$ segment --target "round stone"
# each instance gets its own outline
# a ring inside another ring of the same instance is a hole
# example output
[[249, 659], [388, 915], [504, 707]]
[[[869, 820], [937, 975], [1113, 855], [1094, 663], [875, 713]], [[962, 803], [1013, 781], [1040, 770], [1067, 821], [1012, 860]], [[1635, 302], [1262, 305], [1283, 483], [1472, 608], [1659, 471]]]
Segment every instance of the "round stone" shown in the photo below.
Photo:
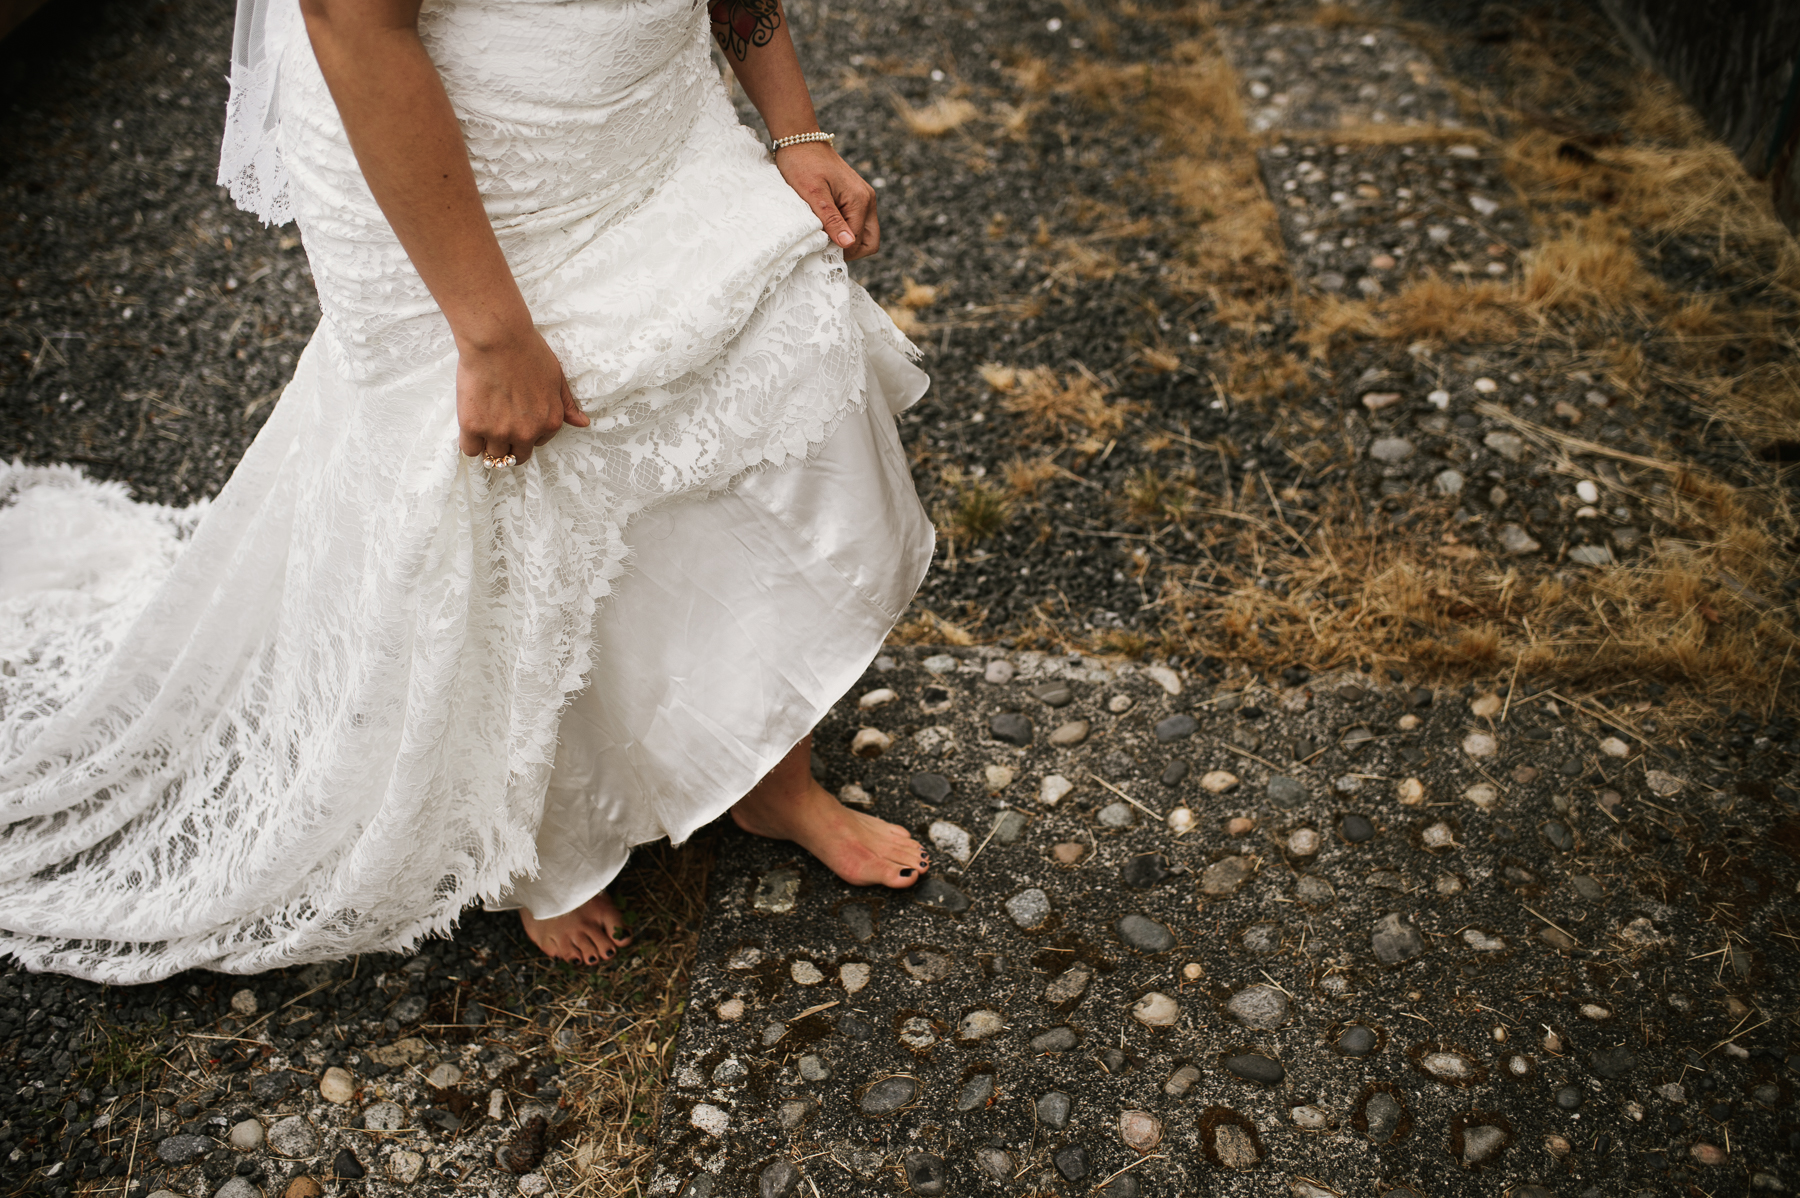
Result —
[[1500, 795], [1496, 787], [1485, 782], [1472, 785], [1464, 791], [1464, 798], [1483, 812], [1490, 812], [1499, 805]]
[[230, 997], [230, 1008], [233, 1014], [241, 1018], [247, 1018], [255, 1015], [258, 1010], [258, 1001], [256, 995], [252, 990], [246, 988], [235, 991]]
[[1498, 750], [1498, 743], [1495, 737], [1485, 732], [1473, 732], [1466, 736], [1462, 743], [1463, 752], [1473, 758], [1485, 758], [1494, 756]]
[[949, 799], [952, 789], [950, 781], [942, 775], [933, 773], [916, 773], [909, 779], [909, 790], [917, 798], [934, 805], [940, 805]]
[[1707, 1142], [1696, 1142], [1690, 1149], [1690, 1156], [1698, 1164], [1709, 1167], [1723, 1165], [1728, 1160], [1728, 1154], [1722, 1149]]
[[1598, 747], [1602, 753], [1610, 757], [1623, 758], [1630, 756], [1630, 746], [1622, 739], [1615, 737], [1608, 737], [1601, 740]]
[[1309, 1105], [1301, 1105], [1290, 1109], [1290, 1117], [1296, 1126], [1305, 1131], [1330, 1131], [1330, 1119], [1326, 1112], [1315, 1106]]
[[1458, 1053], [1445, 1051], [1432, 1051], [1419, 1058], [1421, 1068], [1432, 1077], [1448, 1081], [1464, 1081], [1476, 1076], [1476, 1066], [1472, 1061]]
[[1048, 895], [1039, 888], [1029, 888], [1013, 896], [1006, 901], [1005, 906], [1009, 916], [1018, 927], [1027, 930], [1038, 928], [1048, 919], [1052, 909]]
[[1270, 801], [1281, 807], [1293, 807], [1305, 801], [1308, 796], [1305, 786], [1293, 778], [1282, 775], [1275, 775], [1269, 781], [1266, 788], [1266, 794]]
[[1009, 787], [1015, 779], [1016, 773], [1012, 767], [1001, 764], [990, 764], [984, 768], [984, 781], [989, 795], [997, 795]]
[[1100, 812], [1097, 818], [1103, 827], [1116, 830], [1131, 827], [1135, 821], [1134, 809], [1128, 804], [1121, 801], [1108, 804]]
[[1555, 1103], [1561, 1109], [1567, 1111], [1573, 1111], [1578, 1109], [1582, 1106], [1585, 1096], [1580, 1088], [1573, 1086], [1564, 1086], [1559, 1089], [1555, 1096]]
[[1230, 856], [1221, 859], [1206, 867], [1201, 876], [1200, 885], [1203, 893], [1213, 897], [1226, 897], [1235, 893], [1254, 873], [1254, 867], [1242, 857]]
[[254, 1118], [249, 1118], [232, 1125], [228, 1134], [228, 1142], [232, 1148], [241, 1151], [253, 1151], [261, 1147], [264, 1141], [264, 1130], [260, 1121]]
[[346, 1069], [334, 1066], [326, 1069], [321, 1077], [319, 1089], [322, 1097], [333, 1104], [346, 1104], [354, 1098], [356, 1091], [356, 1080]]
[[213, 1194], [213, 1198], [262, 1198], [262, 1192], [245, 1177], [235, 1176], [227, 1179]]
[[1166, 766], [1160, 776], [1160, 781], [1163, 785], [1171, 787], [1179, 785], [1188, 775], [1190, 771], [1189, 762], [1177, 759]]
[[1134, 913], [1126, 916], [1116, 922], [1115, 929], [1121, 940], [1138, 951], [1150, 954], [1163, 953], [1176, 945], [1176, 937], [1166, 926], [1143, 915]]
[[1374, 1050], [1378, 1042], [1378, 1037], [1372, 1029], [1359, 1025], [1351, 1025], [1340, 1032], [1336, 1042], [1337, 1050], [1347, 1056], [1360, 1058], [1370, 1055]]
[[1183, 835], [1193, 830], [1197, 822], [1194, 813], [1188, 808], [1184, 806], [1178, 806], [1170, 811], [1166, 819], [1167, 825], [1171, 832], [1177, 835]]
[[1217, 794], [1225, 793], [1239, 786], [1239, 779], [1236, 775], [1224, 770], [1213, 770], [1202, 776], [1201, 783], [1202, 788], [1210, 793]]
[[1254, 820], [1248, 817], [1239, 816], [1227, 820], [1225, 824], [1225, 831], [1227, 835], [1234, 837], [1245, 835], [1254, 830], [1256, 825]]
[[1501, 1128], [1489, 1125], [1478, 1125], [1464, 1129], [1462, 1161], [1465, 1166], [1483, 1163], [1497, 1156], [1506, 1145], [1506, 1134]]
[[873, 1117], [889, 1114], [909, 1105], [918, 1097], [919, 1089], [917, 1081], [911, 1077], [895, 1076], [877, 1081], [864, 1092], [859, 1102], [859, 1107], [864, 1114]]
[[1161, 1141], [1163, 1130], [1161, 1121], [1151, 1113], [1139, 1110], [1126, 1110], [1121, 1113], [1119, 1123], [1121, 1140], [1136, 1152], [1147, 1153], [1153, 1151]]
[[270, 1150], [279, 1156], [290, 1158], [314, 1157], [320, 1149], [320, 1138], [306, 1119], [298, 1114], [279, 1120], [268, 1129], [267, 1143]]
[[1060, 1053], [1075, 1048], [1079, 1042], [1077, 1035], [1072, 1029], [1066, 1026], [1058, 1026], [1041, 1033], [1030, 1041], [1030, 1048], [1034, 1054], [1045, 1053]]
[[1373, 838], [1375, 829], [1371, 821], [1365, 816], [1358, 814], [1352, 814], [1344, 817], [1340, 825], [1340, 830], [1345, 840], [1351, 843], [1363, 843]]
[[798, 1072], [804, 1081], [814, 1083], [830, 1079], [833, 1073], [829, 1065], [818, 1054], [804, 1054], [798, 1062]]
[[1405, 461], [1413, 455], [1415, 448], [1409, 440], [1399, 437], [1385, 437], [1374, 440], [1369, 449], [1369, 455], [1373, 460], [1387, 464], [1397, 464]]
[[899, 698], [898, 692], [890, 688], [883, 687], [872, 690], [862, 695], [858, 702], [858, 710], [869, 710], [893, 702]]
[[732, 997], [721, 1002], [717, 1009], [718, 1018], [722, 1021], [731, 1022], [739, 1020], [744, 1016], [746, 1008], [745, 1004], [740, 998]]
[[1011, 682], [1016, 673], [1016, 669], [1012, 663], [1004, 659], [996, 658], [988, 661], [984, 670], [984, 682], [995, 685], [1004, 685]]
[[1126, 694], [1115, 694], [1109, 698], [1106, 705], [1109, 712], [1116, 715], [1130, 710], [1134, 702], [1131, 696]]
[[375, 1103], [365, 1108], [363, 1115], [365, 1128], [372, 1131], [393, 1132], [402, 1130], [406, 1124], [405, 1112], [398, 1104], [384, 1101]]
[[802, 1175], [798, 1167], [791, 1161], [785, 1158], [777, 1158], [762, 1170], [758, 1179], [758, 1198], [789, 1198], [798, 1191]]
[[443, 1062], [433, 1068], [426, 1076], [427, 1084], [442, 1091], [455, 1086], [465, 1077], [461, 1068], [451, 1062]]
[[972, 845], [969, 833], [958, 825], [939, 819], [930, 825], [927, 832], [928, 838], [937, 850], [961, 864], [967, 864], [972, 854]]
[[1198, 1068], [1190, 1064], [1184, 1064], [1175, 1069], [1164, 1082], [1163, 1090], [1166, 1095], [1176, 1098], [1184, 1097], [1201, 1076]]
[[1034, 734], [1034, 728], [1029, 718], [1018, 712], [1005, 712], [992, 717], [990, 724], [990, 733], [995, 740], [1020, 747], [1031, 745]]
[[1224, 1062], [1226, 1069], [1235, 1076], [1255, 1083], [1269, 1085], [1279, 1084], [1285, 1077], [1285, 1070], [1279, 1062], [1256, 1053], [1229, 1055]]
[[1043, 1001], [1053, 1005], [1059, 1005], [1076, 1001], [1084, 994], [1094, 974], [1086, 965], [1077, 964], [1070, 967], [1047, 984], [1043, 993]]
[[1290, 833], [1287, 839], [1287, 850], [1293, 857], [1311, 857], [1320, 851], [1322, 842], [1318, 832], [1311, 828], [1300, 828]]
[[908, 1018], [899, 1026], [898, 1037], [903, 1044], [916, 1051], [925, 1051], [934, 1045], [938, 1038], [931, 1020], [923, 1016], [914, 1015]]
[[976, 1150], [975, 1154], [978, 1167], [994, 1181], [1003, 1185], [1009, 1185], [1014, 1179], [1015, 1164], [1011, 1155], [1003, 1149], [990, 1146], [982, 1146]]
[[976, 1041], [988, 1038], [1006, 1029], [1005, 1017], [994, 1011], [986, 1009], [979, 1009], [965, 1015], [959, 1023], [957, 1035], [959, 1039], [966, 1041]]
[[1090, 723], [1084, 719], [1064, 722], [1051, 732], [1048, 739], [1050, 744], [1055, 747], [1071, 747], [1078, 746], [1087, 739], [1090, 731]]
[[984, 1108], [995, 1094], [995, 1084], [994, 1075], [987, 1073], [979, 1073], [970, 1079], [964, 1086], [956, 1102], [956, 1109], [962, 1113]]
[[1069, 1182], [1078, 1182], [1087, 1175], [1091, 1167], [1089, 1155], [1085, 1149], [1078, 1145], [1071, 1145], [1056, 1152], [1052, 1159], [1059, 1173]]
[[860, 758], [871, 759], [880, 756], [892, 747], [892, 738], [878, 729], [865, 727], [858, 730], [853, 737], [851, 748], [852, 754]]
[[1172, 1026], [1180, 1018], [1180, 1007], [1174, 999], [1164, 993], [1152, 991], [1145, 994], [1134, 1004], [1131, 1013], [1133, 1018], [1147, 1027], [1158, 1028]]
[[1041, 1096], [1035, 1103], [1035, 1112], [1039, 1121], [1053, 1130], [1061, 1130], [1066, 1127], [1071, 1117], [1072, 1109], [1072, 1101], [1068, 1095], [1059, 1091], [1051, 1091]]
[[1198, 721], [1191, 715], [1183, 713], [1170, 716], [1156, 723], [1152, 729], [1159, 742], [1168, 743], [1187, 738], [1199, 729]]
[[1421, 845], [1428, 850], [1439, 850], [1457, 847], [1453, 831], [1449, 825], [1440, 821], [1430, 825], [1421, 832]]
[[1278, 1028], [1287, 1022], [1290, 1011], [1289, 997], [1282, 991], [1272, 986], [1259, 983], [1244, 988], [1233, 995], [1227, 1003], [1227, 1012], [1246, 1027], [1261, 1030]]

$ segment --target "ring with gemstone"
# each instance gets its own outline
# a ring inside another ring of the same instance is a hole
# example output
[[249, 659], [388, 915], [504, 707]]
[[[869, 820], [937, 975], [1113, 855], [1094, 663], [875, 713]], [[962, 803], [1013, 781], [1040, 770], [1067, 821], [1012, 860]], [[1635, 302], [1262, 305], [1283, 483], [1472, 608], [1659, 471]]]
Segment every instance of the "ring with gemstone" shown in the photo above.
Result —
[[517, 457], [510, 453], [500, 456], [484, 453], [482, 457], [482, 462], [485, 468], [490, 470], [517, 465]]

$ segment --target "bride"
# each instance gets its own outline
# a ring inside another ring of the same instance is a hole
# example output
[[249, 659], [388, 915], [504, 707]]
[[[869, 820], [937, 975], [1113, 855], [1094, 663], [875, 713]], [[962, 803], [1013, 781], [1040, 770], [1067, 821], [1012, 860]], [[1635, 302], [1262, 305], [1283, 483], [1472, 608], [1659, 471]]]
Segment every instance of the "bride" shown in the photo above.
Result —
[[[913, 885], [929, 862], [906, 830], [842, 807], [810, 777], [810, 728], [858, 678], [924, 576], [933, 548], [892, 419], [925, 389], [911, 347], [844, 269], [879, 246], [875, 196], [820, 131], [776, 0], [375, 0], [241, 0], [221, 182], [264, 220], [299, 222], [323, 316], [274, 412], [217, 500], [182, 511], [139, 504], [64, 467], [0, 467], [0, 948], [30, 968], [133, 983], [196, 967], [243, 972], [408, 945], [448, 930], [467, 905], [518, 909], [533, 940], [550, 956], [598, 965], [631, 938], [604, 890], [638, 842], [684, 838], [728, 809], [746, 831], [798, 842], [851, 884]], [[737, 121], [709, 52], [710, 30], [775, 140], [767, 147]]]

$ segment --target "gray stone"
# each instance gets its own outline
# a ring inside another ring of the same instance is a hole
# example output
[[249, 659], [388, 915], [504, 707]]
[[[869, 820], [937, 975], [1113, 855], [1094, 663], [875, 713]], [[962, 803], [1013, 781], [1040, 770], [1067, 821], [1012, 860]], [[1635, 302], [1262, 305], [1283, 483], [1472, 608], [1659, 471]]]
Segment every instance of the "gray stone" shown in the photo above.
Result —
[[1436, 491], [1441, 495], [1447, 497], [1454, 497], [1460, 494], [1464, 488], [1466, 480], [1460, 472], [1453, 469], [1446, 469], [1435, 476], [1433, 481]]
[[1242, 934], [1240, 940], [1244, 949], [1254, 955], [1263, 956], [1272, 955], [1280, 951], [1283, 946], [1283, 930], [1281, 925], [1267, 922], [1259, 922], [1249, 926]]
[[1192, 1064], [1183, 1064], [1173, 1071], [1162, 1087], [1166, 1095], [1176, 1098], [1184, 1097], [1200, 1078], [1200, 1070]]
[[1530, 536], [1520, 525], [1513, 523], [1502, 524], [1497, 535], [1503, 549], [1510, 555], [1520, 556], [1535, 553], [1541, 549], [1541, 544]]
[[1568, 552], [1569, 560], [1581, 564], [1598, 567], [1613, 565], [1615, 560], [1612, 551], [1604, 544], [1588, 544], [1571, 548]]
[[894, 1076], [877, 1081], [864, 1092], [859, 1102], [859, 1107], [865, 1115], [875, 1117], [890, 1114], [911, 1104], [918, 1097], [919, 1087], [915, 1078], [904, 1076]]
[[252, 1151], [261, 1147], [264, 1141], [264, 1130], [260, 1121], [254, 1118], [246, 1118], [232, 1125], [228, 1134], [228, 1142], [232, 1148], [242, 1151]]
[[1243, 1127], [1231, 1122], [1220, 1122], [1214, 1129], [1214, 1150], [1221, 1164], [1228, 1168], [1241, 1170], [1253, 1168], [1260, 1162], [1261, 1156], [1252, 1137]]
[[1117, 781], [1127, 778], [1135, 768], [1136, 764], [1133, 758], [1127, 753], [1116, 749], [1103, 756], [1100, 765], [1100, 771], [1108, 780]]
[[1295, 894], [1300, 901], [1315, 907], [1323, 907], [1331, 905], [1336, 899], [1335, 889], [1325, 879], [1312, 875], [1305, 875], [1296, 883]]
[[909, 790], [916, 797], [934, 805], [941, 805], [949, 799], [952, 793], [952, 786], [949, 780], [942, 775], [934, 773], [916, 773], [909, 779]]
[[1086, 1150], [1078, 1145], [1071, 1145], [1056, 1152], [1053, 1157], [1053, 1161], [1059, 1173], [1069, 1182], [1078, 1182], [1087, 1175], [1090, 1169], [1090, 1158]]
[[209, 1154], [215, 1145], [209, 1137], [202, 1135], [172, 1135], [162, 1140], [157, 1146], [157, 1158], [170, 1165], [186, 1165]]
[[1305, 801], [1308, 796], [1307, 788], [1299, 781], [1284, 775], [1276, 775], [1270, 778], [1266, 788], [1267, 797], [1277, 806], [1291, 808]]
[[1546, 823], [1542, 830], [1546, 840], [1556, 849], [1561, 852], [1571, 852], [1575, 847], [1575, 841], [1572, 833], [1568, 826], [1559, 821], [1552, 820]]
[[798, 1063], [798, 1071], [804, 1082], [815, 1083], [830, 1079], [833, 1073], [828, 1063], [820, 1055], [808, 1053], [802, 1056]]
[[1122, 917], [1115, 925], [1115, 930], [1122, 941], [1141, 952], [1152, 954], [1164, 953], [1176, 945], [1176, 938], [1166, 926], [1143, 915], [1134, 913]]
[[796, 906], [803, 876], [796, 869], [780, 868], [768, 872], [759, 880], [753, 895], [752, 904], [755, 909], [766, 914], [786, 914], [792, 912]]
[[988, 661], [984, 670], [984, 682], [995, 685], [1004, 685], [1012, 681], [1016, 674], [1016, 668], [1012, 663], [1002, 658], [996, 658]]
[[1577, 1110], [1582, 1106], [1585, 1097], [1584, 1093], [1580, 1088], [1573, 1086], [1562, 1086], [1555, 1095], [1555, 1103], [1561, 1109], [1567, 1111]]
[[1418, 929], [1406, 921], [1400, 913], [1390, 913], [1378, 921], [1371, 935], [1371, 944], [1376, 957], [1383, 965], [1392, 966], [1417, 957], [1425, 952], [1425, 943]]
[[1031, 930], [1042, 926], [1051, 914], [1051, 905], [1048, 896], [1043, 890], [1033, 887], [1022, 891], [1008, 899], [1005, 904], [1006, 911], [1015, 924], [1022, 929]]
[[1093, 977], [1092, 971], [1086, 966], [1078, 964], [1067, 969], [1046, 985], [1042, 998], [1045, 1002], [1058, 1005], [1074, 1002], [1082, 997]]
[[1228, 1056], [1223, 1062], [1227, 1071], [1242, 1079], [1265, 1085], [1279, 1084], [1285, 1077], [1285, 1070], [1279, 1062], [1257, 1053], [1245, 1053]]
[[1477, 1076], [1478, 1068], [1475, 1062], [1460, 1053], [1442, 1050], [1425, 1053], [1419, 1059], [1420, 1068], [1429, 1075], [1439, 1080], [1453, 1082], [1467, 1081]]
[[1015, 1166], [1012, 1156], [1003, 1149], [990, 1146], [984, 1146], [977, 1149], [975, 1154], [978, 1167], [994, 1181], [1004, 1184], [1009, 1184], [1014, 1180]]
[[1521, 461], [1525, 455], [1526, 445], [1522, 438], [1515, 434], [1496, 431], [1486, 434], [1483, 440], [1484, 445], [1508, 460], [1514, 462]]
[[1036, 1114], [1039, 1121], [1051, 1129], [1060, 1131], [1068, 1125], [1072, 1112], [1072, 1101], [1068, 1095], [1059, 1091], [1051, 1091], [1038, 1098], [1035, 1105]]
[[1098, 1191], [1100, 1198], [1140, 1198], [1141, 1194], [1140, 1184], [1134, 1174], [1126, 1173], [1115, 1177]]
[[996, 841], [1003, 845], [1012, 845], [1022, 839], [1029, 827], [1029, 820], [1022, 812], [1015, 810], [1008, 810], [999, 817], [993, 834]]
[[791, 1161], [786, 1158], [777, 1158], [764, 1168], [759, 1176], [758, 1187], [759, 1198], [789, 1198], [798, 1190], [802, 1176], [800, 1169]]
[[1638, 1063], [1636, 1056], [1628, 1047], [1622, 1045], [1595, 1052], [1590, 1058], [1590, 1067], [1595, 1074], [1607, 1080], [1617, 1080], [1626, 1076], [1634, 1070]]
[[994, 716], [990, 722], [990, 733], [995, 740], [1021, 747], [1031, 745], [1035, 730], [1030, 720], [1022, 714], [1014, 712], [1007, 712]]
[[761, 1039], [764, 1047], [771, 1047], [785, 1037], [787, 1030], [786, 1024], [778, 1021], [772, 1021], [765, 1025]]
[[293, 1076], [288, 1070], [278, 1070], [255, 1078], [251, 1082], [251, 1094], [253, 1101], [259, 1104], [270, 1105], [277, 1103], [286, 1097], [293, 1087]]
[[1377, 1144], [1384, 1144], [1390, 1141], [1405, 1115], [1404, 1109], [1394, 1097], [1385, 1091], [1378, 1091], [1370, 1097], [1364, 1111], [1370, 1140]]
[[213, 1194], [213, 1198], [263, 1198], [261, 1191], [245, 1177], [234, 1176], [227, 1179]]
[[1165, 767], [1160, 776], [1160, 780], [1163, 785], [1172, 787], [1176, 786], [1186, 778], [1190, 771], [1189, 763], [1182, 760], [1175, 760]]
[[1157, 885], [1171, 876], [1166, 857], [1161, 853], [1152, 852], [1136, 855], [1127, 860], [1121, 871], [1121, 876], [1126, 885], [1136, 889], [1144, 889]]
[[995, 1080], [993, 1075], [988, 1073], [978, 1073], [963, 1086], [956, 1103], [956, 1109], [960, 1112], [967, 1112], [983, 1108], [991, 1101], [995, 1092]]
[[905, 1153], [902, 1159], [902, 1166], [912, 1193], [923, 1198], [935, 1198], [945, 1193], [947, 1188], [947, 1173], [942, 1158], [933, 1154], [915, 1150]]
[[1463, 1135], [1462, 1163], [1467, 1166], [1488, 1162], [1499, 1154], [1506, 1144], [1506, 1134], [1501, 1128], [1483, 1124], [1465, 1128]]
[[957, 668], [957, 660], [954, 656], [947, 654], [937, 654], [925, 658], [922, 664], [926, 671], [934, 675], [944, 675], [954, 672]]
[[1130, 1066], [1130, 1059], [1122, 1049], [1115, 1046], [1106, 1049], [1101, 1055], [1101, 1063], [1108, 1073], [1114, 1076], [1122, 1075]]
[[962, 891], [933, 874], [928, 874], [924, 879], [904, 893], [916, 904], [949, 914], [960, 914], [969, 910], [972, 901]]
[[1373, 460], [1387, 464], [1397, 464], [1405, 461], [1413, 455], [1415, 448], [1409, 440], [1399, 437], [1386, 437], [1375, 440], [1370, 446], [1369, 455]]
[[1090, 723], [1085, 720], [1075, 720], [1062, 723], [1049, 734], [1048, 743], [1054, 747], [1075, 747], [1087, 740], [1090, 730]]
[[1067, 683], [1057, 682], [1049, 682], [1030, 688], [1028, 692], [1032, 697], [1053, 708], [1065, 706], [1073, 701], [1074, 695], [1072, 688]]
[[1223, 858], [1211, 864], [1201, 874], [1200, 887], [1203, 893], [1213, 897], [1225, 897], [1233, 894], [1253, 875], [1254, 867], [1243, 857], [1232, 856]]
[[866, 943], [874, 937], [875, 931], [873, 911], [866, 903], [848, 903], [839, 909], [838, 918], [850, 932], [853, 939], [860, 943]]
[[1198, 722], [1192, 715], [1181, 713], [1167, 717], [1154, 725], [1154, 734], [1160, 742], [1167, 743], [1187, 738], [1198, 730]]
[[1351, 1025], [1340, 1032], [1336, 1044], [1337, 1050], [1347, 1056], [1359, 1058], [1368, 1056], [1375, 1050], [1379, 1038], [1370, 1028], [1359, 1025]]
[[1341, 775], [1333, 780], [1332, 789], [1340, 795], [1348, 796], [1360, 792], [1363, 786], [1363, 780], [1355, 775]]
[[1352, 814], [1344, 817], [1340, 825], [1340, 830], [1345, 840], [1351, 843], [1363, 843], [1373, 838], [1375, 829], [1371, 821], [1365, 816], [1358, 814]]
[[1115, 801], [1103, 808], [1098, 815], [1098, 820], [1101, 825], [1109, 829], [1117, 830], [1131, 827], [1136, 821], [1135, 810], [1128, 804], [1121, 801]]
[[1581, 898], [1590, 902], [1599, 902], [1605, 898], [1606, 892], [1597, 880], [1591, 876], [1583, 874], [1571, 876], [1570, 883]]
[[1288, 1021], [1290, 1010], [1288, 995], [1275, 987], [1259, 983], [1238, 991], [1226, 1004], [1228, 1013], [1248, 1028], [1263, 1030], [1278, 1028]]
[[1067, 1026], [1058, 1026], [1041, 1033], [1030, 1041], [1030, 1047], [1033, 1053], [1060, 1053], [1074, 1048], [1078, 1043], [1078, 1038], [1075, 1032]]
[[794, 1130], [803, 1125], [812, 1109], [812, 1103], [803, 1099], [790, 1099], [780, 1103], [777, 1109], [777, 1124], [785, 1130]]
[[392, 1010], [393, 1017], [402, 1024], [415, 1023], [423, 1017], [427, 1010], [427, 1001], [422, 995], [408, 994], [400, 999]]
[[315, 1156], [320, 1150], [320, 1138], [306, 1119], [298, 1114], [279, 1120], [267, 1130], [267, 1143], [270, 1150], [280, 1156], [290, 1158], [302, 1158]]
[[906, 1046], [916, 1051], [923, 1052], [935, 1044], [938, 1039], [936, 1029], [930, 1019], [921, 1015], [915, 1015], [906, 1019], [898, 1029], [898, 1039]]

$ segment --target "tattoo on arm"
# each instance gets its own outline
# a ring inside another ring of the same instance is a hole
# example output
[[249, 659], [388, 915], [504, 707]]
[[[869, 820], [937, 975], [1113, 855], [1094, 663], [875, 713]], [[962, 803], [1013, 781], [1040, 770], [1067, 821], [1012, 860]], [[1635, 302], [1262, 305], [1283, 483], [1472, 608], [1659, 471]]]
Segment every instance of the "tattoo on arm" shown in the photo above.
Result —
[[781, 23], [780, 0], [713, 0], [709, 9], [714, 37], [723, 50], [743, 62], [750, 48], [766, 45]]

